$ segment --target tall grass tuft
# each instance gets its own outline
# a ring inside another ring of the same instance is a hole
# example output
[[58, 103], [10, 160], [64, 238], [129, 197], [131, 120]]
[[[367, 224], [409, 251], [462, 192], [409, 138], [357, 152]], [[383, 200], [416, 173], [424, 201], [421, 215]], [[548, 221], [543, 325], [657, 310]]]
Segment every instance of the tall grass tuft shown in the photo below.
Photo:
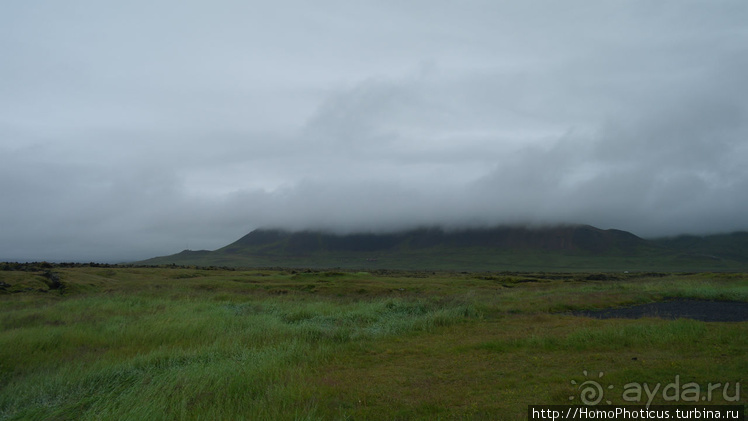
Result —
[[236, 417], [283, 419], [290, 412], [312, 416], [316, 407], [313, 391], [299, 386], [300, 379], [341, 344], [433, 330], [477, 315], [469, 304], [423, 299], [392, 298], [344, 302], [282, 298], [253, 299], [242, 302], [217, 302], [210, 300], [171, 300], [153, 297], [97, 295], [54, 302], [38, 307], [13, 311], [3, 317], [3, 334], [0, 338], [0, 374], [3, 384], [0, 390], [0, 420], [70, 418], [83, 419], [232, 419]]

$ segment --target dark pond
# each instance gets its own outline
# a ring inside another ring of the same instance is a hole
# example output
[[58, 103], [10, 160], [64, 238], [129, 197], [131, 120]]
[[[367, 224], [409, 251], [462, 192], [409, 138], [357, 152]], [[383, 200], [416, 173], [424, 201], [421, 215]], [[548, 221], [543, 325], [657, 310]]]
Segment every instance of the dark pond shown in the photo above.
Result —
[[604, 319], [611, 318], [631, 318], [654, 317], [669, 319], [685, 318], [711, 322], [735, 322], [748, 321], [748, 302], [726, 301], [711, 301], [687, 299], [674, 299], [666, 301], [645, 304], [628, 307], [593, 310], [575, 311], [575, 315]]

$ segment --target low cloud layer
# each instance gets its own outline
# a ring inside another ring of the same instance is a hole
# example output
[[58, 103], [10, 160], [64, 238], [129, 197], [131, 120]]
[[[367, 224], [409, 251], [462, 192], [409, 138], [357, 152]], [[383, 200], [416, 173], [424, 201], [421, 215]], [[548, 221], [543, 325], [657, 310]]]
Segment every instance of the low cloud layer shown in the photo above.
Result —
[[426, 225], [453, 227], [522, 223], [582, 223], [628, 230], [645, 237], [748, 230], [748, 29], [748, 5], [741, 1], [604, 2], [409, 2], [405, 5], [389, 2], [288, 2], [259, 6], [224, 0], [202, 5], [179, 2], [130, 2], [116, 6], [75, 1], [0, 5], [0, 118], [0, 260], [124, 261], [169, 254], [185, 249], [216, 249], [259, 227], [353, 231], [388, 231]]

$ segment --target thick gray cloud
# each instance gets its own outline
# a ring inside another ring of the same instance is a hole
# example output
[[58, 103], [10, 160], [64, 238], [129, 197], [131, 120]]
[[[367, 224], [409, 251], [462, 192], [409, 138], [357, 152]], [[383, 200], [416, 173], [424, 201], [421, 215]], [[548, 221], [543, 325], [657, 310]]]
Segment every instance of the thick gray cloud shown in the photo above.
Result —
[[260, 226], [341, 231], [392, 230], [422, 225], [473, 226], [507, 223], [583, 223], [629, 230], [643, 236], [748, 230], [748, 25], [748, 6], [742, 1], [619, 1], [313, 2], [287, 1], [259, 4], [228, 0], [211, 2], [137, 1], [114, 4], [83, 0], [7, 2], [0, 5], [0, 235], [0, 260], [129, 260], [193, 249], [215, 249]]

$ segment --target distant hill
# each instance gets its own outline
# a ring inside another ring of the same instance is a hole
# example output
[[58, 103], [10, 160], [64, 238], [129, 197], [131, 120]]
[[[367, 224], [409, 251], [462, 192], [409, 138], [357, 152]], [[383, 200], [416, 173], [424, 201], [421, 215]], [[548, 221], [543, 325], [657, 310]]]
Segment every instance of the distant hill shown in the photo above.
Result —
[[184, 251], [174, 255], [154, 258], [136, 263], [157, 265], [164, 264], [248, 267], [269, 267], [390, 269], [535, 271], [748, 271], [748, 232], [701, 237], [685, 236], [655, 240], [646, 240], [628, 232], [614, 229], [604, 230], [587, 225], [563, 225], [539, 228], [507, 226], [477, 229], [447, 230], [440, 228], [424, 228], [392, 233], [359, 233], [340, 235], [316, 231], [291, 232], [273, 229], [259, 229], [251, 232], [233, 243], [214, 251]]
[[322, 252], [384, 252], [421, 250], [439, 247], [458, 248], [479, 247], [493, 249], [507, 249], [569, 251], [582, 250], [593, 253], [604, 253], [613, 250], [634, 251], [636, 247], [645, 243], [642, 239], [628, 232], [616, 230], [602, 230], [589, 226], [560, 226], [551, 228], [501, 227], [486, 229], [470, 229], [455, 231], [446, 231], [440, 228], [418, 229], [398, 233], [380, 234], [368, 233], [337, 235], [311, 231], [295, 232], [287, 232], [276, 230], [258, 230], [251, 232], [234, 243], [219, 250], [220, 252], [239, 253], [251, 248], [255, 252], [278, 252], [295, 255]]

